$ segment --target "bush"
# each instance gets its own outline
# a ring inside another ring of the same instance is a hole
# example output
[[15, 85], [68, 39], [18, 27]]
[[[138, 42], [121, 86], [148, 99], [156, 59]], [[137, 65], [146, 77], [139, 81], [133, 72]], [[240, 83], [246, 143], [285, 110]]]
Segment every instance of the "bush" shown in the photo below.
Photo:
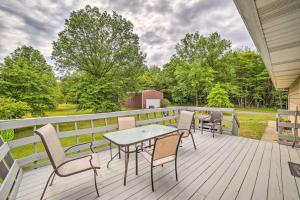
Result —
[[4, 120], [7, 119], [11, 119], [22, 118], [26, 113], [31, 111], [31, 107], [26, 103], [21, 101], [16, 101], [15, 99], [11, 98], [0, 98], [0, 119]]
[[5, 142], [10, 141], [14, 139], [14, 130], [3, 130], [1, 133], [1, 135], [3, 139]]
[[208, 106], [211, 107], [233, 107], [233, 104], [230, 102], [228, 94], [219, 84], [216, 84], [213, 88], [209, 94], [207, 98], [208, 102]]
[[161, 104], [163, 104], [160, 106], [164, 107], [167, 107], [171, 104], [169, 100], [165, 98], [163, 99]]

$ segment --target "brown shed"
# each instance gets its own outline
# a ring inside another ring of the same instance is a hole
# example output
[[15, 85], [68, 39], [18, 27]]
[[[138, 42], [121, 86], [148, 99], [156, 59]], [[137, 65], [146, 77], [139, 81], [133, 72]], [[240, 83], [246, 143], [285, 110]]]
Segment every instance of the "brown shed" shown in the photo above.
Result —
[[123, 103], [124, 106], [131, 108], [140, 108], [144, 109], [149, 108], [156, 108], [161, 107], [163, 98], [163, 93], [159, 91], [155, 90], [144, 90], [138, 93], [132, 93], [132, 96], [125, 101]]

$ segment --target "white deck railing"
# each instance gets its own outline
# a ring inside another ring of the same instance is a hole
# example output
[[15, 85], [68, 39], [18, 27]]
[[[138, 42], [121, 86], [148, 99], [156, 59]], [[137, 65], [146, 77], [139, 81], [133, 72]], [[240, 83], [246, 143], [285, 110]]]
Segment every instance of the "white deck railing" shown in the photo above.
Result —
[[[79, 136], [84, 135], [90, 135], [95, 147], [104, 146], [109, 143], [105, 140], [96, 140], [95, 134], [100, 132], [101, 133], [116, 130], [117, 128], [117, 124], [109, 124], [109, 119], [124, 116], [135, 116], [137, 121], [137, 125], [142, 125], [155, 123], [172, 124], [176, 123], [179, 111], [182, 110], [190, 110], [196, 112], [196, 117], [195, 124], [196, 128], [199, 128], [199, 118], [203, 117], [207, 112], [216, 110], [221, 111], [225, 115], [224, 119], [226, 127], [223, 129], [233, 135], [237, 135], [239, 124], [233, 109], [225, 108], [192, 107], [171, 107], [167, 108], [148, 109], [140, 110], [135, 110], [115, 112], [106, 113], [90, 114], [65, 116], [53, 117], [47, 117], [23, 119], [0, 121], [0, 131], [13, 129], [15, 130], [32, 127], [32, 131], [45, 124], [50, 123], [55, 126], [60, 138], [74, 137], [76, 144], [79, 144]], [[33, 154], [18, 159], [18, 164], [21, 166], [31, 163], [35, 163], [40, 160], [48, 157], [44, 152], [38, 152], [37, 144], [41, 142], [39, 136], [32, 134], [34, 135], [22, 138], [13, 140], [7, 143], [10, 149], [12, 149], [27, 145], [33, 144]], [[60, 126], [64, 123], [74, 123], [74, 130], [60, 131]], [[89, 121], [90, 126], [87, 128], [80, 129], [77, 124], [83, 121]], [[94, 124], [95, 120], [104, 120], [104, 125], [97, 128]], [[77, 152], [81, 150], [87, 149], [90, 147], [84, 145], [73, 149], [73, 152]]]
[[[289, 145], [287, 146], [295, 145], [296, 147], [300, 147], [300, 138], [298, 132], [300, 128], [300, 124], [299, 120], [300, 116], [300, 111], [284, 110], [279, 110], [278, 109], [276, 122], [278, 135], [278, 143], [280, 144]], [[295, 122], [295, 117], [297, 111], [297, 117], [298, 119], [296, 124]]]

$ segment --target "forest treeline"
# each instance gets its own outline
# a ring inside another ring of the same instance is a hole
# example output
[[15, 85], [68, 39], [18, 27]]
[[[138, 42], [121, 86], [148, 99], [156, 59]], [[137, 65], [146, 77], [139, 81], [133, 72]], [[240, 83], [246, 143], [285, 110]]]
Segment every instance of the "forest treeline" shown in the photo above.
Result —
[[177, 44], [174, 54], [167, 63], [162, 66], [146, 66], [146, 54], [141, 50], [138, 36], [133, 30], [133, 24], [115, 12], [111, 14], [99, 11], [97, 7], [87, 6], [83, 9], [73, 11], [65, 22], [64, 28], [58, 35], [57, 40], [53, 42], [52, 60], [54, 61], [54, 66], [49, 65], [40, 51], [30, 46], [21, 46], [5, 58], [0, 65], [0, 119], [20, 118], [30, 111], [35, 116], [43, 116], [46, 110], [55, 109], [58, 103], [71, 103], [78, 104], [78, 109], [91, 109], [95, 112], [115, 111], [120, 109], [122, 100], [128, 98], [128, 92], [137, 92], [144, 89], [155, 89], [164, 92], [165, 104], [169, 103], [184, 105], [229, 107], [236, 105], [242, 107], [248, 106], [263, 107], [274, 107], [281, 108], [286, 106], [287, 100], [287, 93], [283, 91], [275, 91], [265, 66], [259, 54], [247, 48], [232, 49], [231, 42], [215, 32], [207, 36], [202, 35], [198, 32], [186, 34]]

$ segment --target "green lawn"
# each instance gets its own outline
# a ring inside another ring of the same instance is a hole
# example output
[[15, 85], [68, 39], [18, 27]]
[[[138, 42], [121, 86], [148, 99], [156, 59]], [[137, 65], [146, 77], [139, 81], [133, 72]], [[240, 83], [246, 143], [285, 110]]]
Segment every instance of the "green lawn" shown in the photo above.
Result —
[[[275, 110], [269, 109], [238, 108], [236, 110], [239, 122], [240, 122], [239, 136], [251, 138], [256, 139], [261, 139], [263, 133], [267, 125], [268, 120], [275, 120]], [[57, 110], [53, 111], [46, 112], [46, 116], [60, 116], [73, 115], [86, 114], [93, 113], [89, 110], [77, 110], [76, 105], [68, 104], [62, 104], [58, 106]], [[22, 146], [11, 150], [15, 158], [20, 158], [28, 156], [34, 153], [34, 149], [33, 144]], [[32, 126], [27, 128], [19, 129], [15, 131], [15, 139], [31, 136], [33, 135], [33, 130]], [[61, 139], [63, 146], [67, 147], [68, 146], [75, 145], [76, 141], [75, 136]], [[60, 131], [74, 130], [74, 123], [61, 123], [60, 126]], [[90, 121], [82, 121], [78, 123], [78, 128], [81, 129], [90, 127]], [[91, 141], [91, 134], [79, 136], [79, 142], [84, 142]], [[105, 124], [104, 120], [94, 120], [94, 126], [97, 127], [104, 126]], [[108, 118], [108, 124], [117, 124], [117, 118]], [[37, 144], [38, 152], [43, 152], [44, 150], [43, 145], [40, 143]], [[102, 135], [105, 133], [96, 133], [96, 139], [99, 140], [103, 139]], [[141, 119], [146, 119], [146, 115], [141, 115]], [[154, 114], [150, 114], [150, 118], [154, 118]], [[259, 114], [253, 114], [253, 112], [257, 112]], [[129, 110], [124, 108], [121, 110]], [[252, 112], [250, 114], [246, 112]], [[30, 115], [26, 116], [30, 118]]]
[[263, 134], [269, 120], [275, 121], [275, 113], [274, 116], [270, 115], [266, 115], [246, 114], [237, 114], [239, 122], [240, 122], [239, 135], [239, 136], [251, 138], [260, 140]]

